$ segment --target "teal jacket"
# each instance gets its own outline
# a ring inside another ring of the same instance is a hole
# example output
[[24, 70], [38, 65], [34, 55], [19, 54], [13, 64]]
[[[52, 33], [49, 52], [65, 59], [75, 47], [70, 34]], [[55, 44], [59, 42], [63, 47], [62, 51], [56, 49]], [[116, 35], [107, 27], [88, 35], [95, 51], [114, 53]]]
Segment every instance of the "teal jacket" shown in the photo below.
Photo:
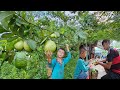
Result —
[[65, 58], [63, 58], [62, 63], [61, 65], [59, 62], [57, 62], [56, 58], [51, 61], [51, 63], [48, 63], [49, 67], [52, 68], [52, 72], [51, 79], [64, 79], [64, 66], [68, 63], [71, 58], [71, 53], [69, 52], [67, 52], [67, 57]]
[[89, 63], [84, 61], [81, 57], [80, 59], [78, 59], [77, 63], [74, 74], [74, 79], [77, 79], [81, 71], [87, 72], [89, 69], [88, 65]]

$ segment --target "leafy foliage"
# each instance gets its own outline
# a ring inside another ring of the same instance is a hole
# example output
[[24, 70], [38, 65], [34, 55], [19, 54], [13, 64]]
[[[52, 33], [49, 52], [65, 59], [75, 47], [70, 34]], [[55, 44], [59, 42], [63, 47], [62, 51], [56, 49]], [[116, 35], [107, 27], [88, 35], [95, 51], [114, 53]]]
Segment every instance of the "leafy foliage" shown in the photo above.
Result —
[[[120, 12], [118, 11], [98, 11], [91, 13], [88, 11], [40, 11], [0, 11], [0, 38], [1, 42], [5, 42], [2, 40], [6, 40], [7, 43], [2, 45], [1, 43], [0, 43], [4, 48], [4, 52], [5, 52], [7, 56], [11, 56], [15, 55], [9, 53], [15, 53], [16, 51], [14, 48], [14, 44], [20, 40], [26, 40], [30, 47], [33, 51], [32, 52], [28, 52], [28, 54], [31, 58], [28, 62], [27, 69], [25, 70], [20, 70], [14, 67], [14, 63], [13, 65], [14, 60], [10, 63], [8, 62], [10, 58], [1, 58], [0, 60], [3, 60], [1, 66], [1, 72], [0, 77], [3, 78], [25, 78], [23, 79], [29, 78], [33, 78], [37, 79], [42, 78], [47, 78], [46, 73], [46, 64], [47, 62], [45, 57], [43, 48], [46, 40], [52, 40], [57, 43], [57, 48], [62, 47], [64, 47], [67, 42], [70, 46], [71, 51], [73, 55], [72, 59], [65, 69], [65, 78], [72, 78], [73, 72], [70, 73], [69, 71], [74, 70], [75, 65], [77, 58], [78, 53], [74, 53], [79, 50], [78, 49], [79, 45], [83, 43], [84, 44], [86, 43], [91, 44], [99, 40], [106, 39], [116, 40], [120, 40], [119, 34], [120, 34], [119, 25], [120, 27]], [[59, 37], [53, 38], [51, 38], [51, 34], [55, 33], [56, 32], [60, 34]], [[73, 65], [73, 67], [70, 66]]]

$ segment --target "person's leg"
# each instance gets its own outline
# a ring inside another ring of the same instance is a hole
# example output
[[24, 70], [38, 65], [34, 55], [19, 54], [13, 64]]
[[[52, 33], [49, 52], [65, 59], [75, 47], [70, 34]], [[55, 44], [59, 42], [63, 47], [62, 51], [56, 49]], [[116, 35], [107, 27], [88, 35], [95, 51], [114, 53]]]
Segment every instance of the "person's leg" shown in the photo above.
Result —
[[107, 69], [104, 70], [106, 71], [104, 72], [109, 73], [109, 70]]
[[120, 79], [120, 74], [119, 74], [112, 72], [111, 71], [110, 75], [112, 79]]
[[103, 79], [120, 79], [120, 74], [119, 74], [109, 71], [107, 74], [100, 78]]
[[87, 76], [86, 80], [87, 79], [91, 79], [89, 77], [89, 72], [90, 71], [86, 72]]
[[78, 79], [87, 79], [88, 75], [87, 74], [88, 72], [81, 71], [78, 77]]
[[103, 79], [111, 79], [110, 73], [108, 73], [102, 77], [100, 78]]

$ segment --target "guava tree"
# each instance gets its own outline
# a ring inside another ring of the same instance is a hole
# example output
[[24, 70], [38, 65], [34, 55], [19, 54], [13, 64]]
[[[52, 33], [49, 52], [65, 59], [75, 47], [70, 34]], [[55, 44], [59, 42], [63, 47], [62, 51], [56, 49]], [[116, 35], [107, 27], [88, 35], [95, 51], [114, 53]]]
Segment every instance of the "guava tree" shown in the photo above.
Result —
[[[86, 44], [91, 47], [92, 45], [96, 44], [96, 42], [100, 40], [105, 39], [119, 40], [119, 37], [120, 13], [118, 12], [97, 11], [92, 13], [88, 11], [78, 11], [74, 12], [70, 11], [1, 11], [0, 14], [0, 42], [3, 49], [2, 52], [1, 66], [10, 65], [14, 64], [14, 56], [15, 56], [17, 52], [25, 52], [28, 59], [29, 56], [28, 66], [27, 64], [27, 69], [26, 69], [19, 71], [19, 68], [18, 70], [14, 67], [14, 71], [16, 72], [12, 77], [16, 75], [17, 78], [21, 78], [17, 75], [17, 72], [17, 71], [23, 73], [23, 77], [26, 78], [47, 78], [46, 73], [46, 61], [44, 53], [44, 48], [47, 41], [50, 40], [54, 41], [56, 44], [57, 48], [66, 46], [64, 45], [69, 43], [72, 54], [73, 52], [73, 57], [76, 57], [75, 53], [78, 51], [78, 48], [80, 44]], [[10, 64], [8, 64], [4, 61], [9, 61]], [[23, 42], [18, 44], [15, 44], [19, 42]], [[105, 17], [108, 19], [104, 20], [104, 18]], [[2, 68], [2, 71], [4, 71], [4, 68]], [[34, 73], [31, 76], [30, 73]], [[16, 49], [21, 49], [20, 51]], [[4, 72], [3, 74], [2, 78], [4, 76]]]

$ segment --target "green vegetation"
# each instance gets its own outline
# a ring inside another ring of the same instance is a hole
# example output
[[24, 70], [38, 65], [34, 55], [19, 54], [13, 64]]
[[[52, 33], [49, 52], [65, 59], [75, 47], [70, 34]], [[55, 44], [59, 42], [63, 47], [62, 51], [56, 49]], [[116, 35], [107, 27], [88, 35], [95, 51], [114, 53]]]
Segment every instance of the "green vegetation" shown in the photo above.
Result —
[[[47, 72], [46, 67], [47, 61], [45, 55], [45, 50], [52, 49], [53, 53], [53, 58], [56, 54], [56, 50], [60, 47], [61, 47], [65, 48], [65, 44], [69, 44], [70, 48], [70, 50], [72, 53], [72, 58], [70, 62], [65, 66], [65, 79], [72, 79], [77, 59], [78, 61], [78, 48], [80, 44], [86, 44], [89, 46], [99, 40], [106, 39], [115, 40], [119, 41], [120, 39], [120, 32], [119, 28], [120, 24], [120, 12], [118, 11], [99, 11], [92, 13], [88, 11], [79, 11], [73, 12], [71, 11], [66, 13], [65, 11], [12, 11], [0, 11], [0, 78], [5, 79], [47, 79]], [[24, 51], [24, 55], [18, 55], [16, 59], [16, 54], [20, 53]], [[50, 47], [45, 44], [49, 41], [51, 41], [48, 45], [52, 44], [51, 45]], [[51, 42], [52, 40], [54, 43]], [[103, 18], [106, 17], [105, 19]]]

